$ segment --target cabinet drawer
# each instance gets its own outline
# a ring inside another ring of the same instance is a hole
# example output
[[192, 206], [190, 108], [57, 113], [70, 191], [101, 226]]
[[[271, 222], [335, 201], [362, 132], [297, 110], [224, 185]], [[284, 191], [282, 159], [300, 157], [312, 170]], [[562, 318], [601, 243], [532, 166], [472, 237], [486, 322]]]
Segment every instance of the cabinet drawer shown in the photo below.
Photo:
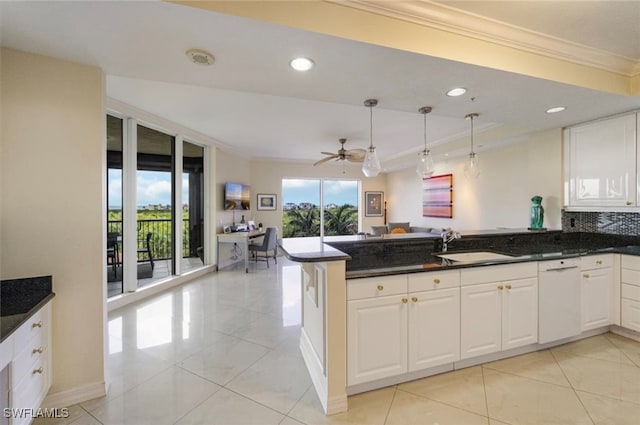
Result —
[[34, 369], [39, 369], [34, 365], [42, 358], [48, 355], [48, 348], [47, 333], [41, 332], [35, 335], [32, 339], [28, 341], [26, 345], [21, 347], [16, 347], [16, 351], [19, 350], [16, 354], [11, 365], [12, 381], [12, 386], [14, 387], [19, 386], [22, 381], [27, 375], [31, 374]]
[[603, 255], [593, 255], [581, 257], [581, 269], [584, 270], [598, 269], [601, 268], [612, 267], [613, 263], [613, 254], [605, 254]]
[[504, 265], [475, 267], [461, 270], [461, 285], [470, 285], [482, 283], [495, 282], [525, 278], [537, 277], [537, 262], [527, 262], [523, 263]]
[[624, 268], [621, 271], [621, 282], [624, 283], [632, 285], [640, 286], [640, 271]]
[[31, 368], [18, 386], [13, 389], [12, 396], [12, 408], [35, 408], [39, 407], [47, 389], [48, 375], [49, 374], [47, 358], [44, 356], [36, 362], [35, 362], [32, 369]]
[[624, 268], [636, 270], [640, 271], [640, 256], [625, 255], [621, 255], [621, 267]]
[[49, 326], [49, 303], [38, 311], [15, 331], [14, 336], [14, 352], [16, 353], [20, 350], [33, 338], [49, 331], [45, 328]]
[[412, 274], [408, 276], [408, 290], [410, 293], [417, 292], [458, 287], [460, 284], [460, 270], [444, 270], [446, 271], [418, 273]]
[[357, 279], [351, 279], [347, 281], [347, 299], [351, 300], [369, 298], [392, 295], [406, 294], [408, 289], [408, 282], [406, 274], [396, 276], [385, 276]]
[[621, 292], [621, 297], [627, 299], [638, 301], [640, 302], [640, 286], [636, 286], [623, 283], [622, 285]]

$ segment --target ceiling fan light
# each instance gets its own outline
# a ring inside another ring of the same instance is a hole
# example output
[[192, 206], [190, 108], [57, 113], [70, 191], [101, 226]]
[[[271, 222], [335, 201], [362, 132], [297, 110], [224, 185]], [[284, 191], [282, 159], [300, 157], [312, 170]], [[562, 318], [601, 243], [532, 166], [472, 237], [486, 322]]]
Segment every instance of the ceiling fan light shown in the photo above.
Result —
[[381, 165], [376, 153], [375, 147], [371, 146], [367, 151], [363, 164], [362, 169], [363, 172], [366, 177], [376, 177], [381, 170]]

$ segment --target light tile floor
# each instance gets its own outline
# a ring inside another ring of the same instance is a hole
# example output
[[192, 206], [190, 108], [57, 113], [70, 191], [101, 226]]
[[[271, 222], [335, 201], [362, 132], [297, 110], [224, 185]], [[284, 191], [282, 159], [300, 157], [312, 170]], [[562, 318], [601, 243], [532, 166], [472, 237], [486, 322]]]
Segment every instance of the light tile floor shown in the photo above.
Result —
[[555, 348], [427, 378], [350, 397], [349, 412], [328, 417], [323, 413], [298, 349], [300, 322], [300, 291], [298, 266], [280, 257], [278, 265], [267, 269], [265, 263], [252, 264], [249, 275], [240, 266], [209, 275], [141, 302], [110, 313], [108, 371], [111, 387], [108, 396], [71, 407], [67, 420], [35, 420], [36, 425], [161, 424], [284, 424], [441, 424], [469, 425], [528, 424], [591, 424], [640, 425], [640, 343], [612, 334], [605, 334]]

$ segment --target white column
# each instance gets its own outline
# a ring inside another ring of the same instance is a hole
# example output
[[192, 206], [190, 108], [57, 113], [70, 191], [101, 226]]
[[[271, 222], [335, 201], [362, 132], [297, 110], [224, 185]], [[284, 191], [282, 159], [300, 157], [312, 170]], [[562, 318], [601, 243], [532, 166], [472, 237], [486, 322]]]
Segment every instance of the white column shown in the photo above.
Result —
[[179, 276], [182, 272], [182, 255], [183, 233], [183, 212], [182, 207], [183, 201], [182, 197], [183, 163], [183, 135], [177, 135], [174, 140], [174, 191], [174, 217], [173, 254], [175, 266], [174, 274]]
[[137, 196], [136, 192], [137, 154], [137, 120], [128, 117], [125, 122], [125, 128], [123, 142], [123, 176], [122, 180], [123, 202], [123, 292], [135, 292], [137, 289], [137, 209], [136, 200]]

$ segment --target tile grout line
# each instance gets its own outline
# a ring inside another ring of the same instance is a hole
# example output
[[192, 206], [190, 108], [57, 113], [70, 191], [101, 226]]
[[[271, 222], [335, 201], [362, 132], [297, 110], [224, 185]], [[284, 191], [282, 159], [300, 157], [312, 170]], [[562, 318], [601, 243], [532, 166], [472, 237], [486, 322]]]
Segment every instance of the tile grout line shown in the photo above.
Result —
[[393, 393], [391, 401], [387, 410], [383, 424], [386, 425], [389, 418], [390, 413], [392, 408], [393, 408], [393, 404], [395, 401], [396, 396], [398, 391], [398, 385], [395, 385], [394, 388], [394, 393]]
[[572, 391], [574, 395], [577, 399], [583, 409], [591, 421], [593, 425], [595, 425], [595, 422], [591, 414], [584, 404], [583, 400], [579, 396], [576, 389], [560, 364], [560, 363], [551, 349], [549, 351], [552, 357], [556, 363], [558, 367], [569, 384]]

